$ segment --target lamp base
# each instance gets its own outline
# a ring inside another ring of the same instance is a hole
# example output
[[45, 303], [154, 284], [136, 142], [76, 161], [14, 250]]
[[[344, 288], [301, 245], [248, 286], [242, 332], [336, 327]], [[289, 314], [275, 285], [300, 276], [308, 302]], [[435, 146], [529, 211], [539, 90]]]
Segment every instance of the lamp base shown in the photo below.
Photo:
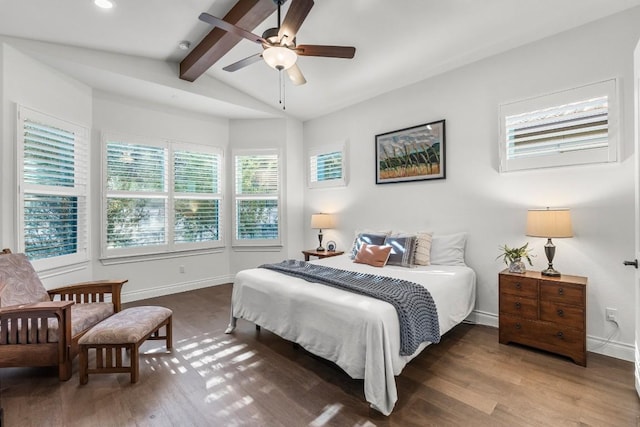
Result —
[[322, 230], [320, 228], [318, 236], [319, 244], [319, 245], [316, 249], [316, 251], [321, 252], [325, 251], [325, 248], [322, 246], [323, 236]]
[[550, 267], [546, 269], [542, 271], [541, 270], [541, 275], [545, 276], [556, 277], [560, 277], [561, 275], [561, 273], [556, 270], [552, 267]]

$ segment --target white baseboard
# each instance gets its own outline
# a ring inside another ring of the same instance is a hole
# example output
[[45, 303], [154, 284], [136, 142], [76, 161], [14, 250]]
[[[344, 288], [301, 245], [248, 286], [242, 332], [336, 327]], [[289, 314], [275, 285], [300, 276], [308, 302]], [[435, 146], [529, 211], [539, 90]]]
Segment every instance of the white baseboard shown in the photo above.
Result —
[[633, 362], [635, 357], [635, 347], [631, 344], [614, 341], [609, 341], [607, 344], [607, 340], [603, 338], [591, 336], [587, 336], [587, 351], [596, 353], [620, 359]]
[[498, 317], [496, 314], [475, 310], [465, 319], [470, 322], [481, 325], [490, 326], [497, 328], [498, 326]]
[[[614, 341], [608, 341], [604, 338], [592, 336], [587, 336], [587, 351], [633, 362], [635, 357], [635, 347], [631, 344]], [[498, 327], [499, 323], [499, 319], [496, 314], [474, 310], [466, 319], [468, 322], [487, 326]]]
[[235, 276], [232, 275], [202, 279], [188, 282], [184, 282], [162, 286], [151, 288], [147, 288], [143, 290], [122, 293], [122, 301], [123, 303], [167, 295], [219, 285], [233, 282]]

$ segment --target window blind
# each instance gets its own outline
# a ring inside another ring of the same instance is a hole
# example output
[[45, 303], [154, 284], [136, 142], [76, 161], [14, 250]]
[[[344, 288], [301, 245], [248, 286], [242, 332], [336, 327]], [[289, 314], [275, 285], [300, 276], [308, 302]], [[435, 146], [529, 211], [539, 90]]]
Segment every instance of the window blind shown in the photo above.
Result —
[[[20, 248], [31, 260], [49, 260], [47, 265], [56, 266], [87, 259], [87, 166], [88, 162], [86, 128], [22, 107], [18, 107], [19, 138], [18, 139], [20, 182], [19, 200]], [[55, 259], [64, 259], [68, 261], [58, 261], [51, 263]]]
[[236, 155], [234, 163], [235, 190], [234, 241], [241, 244], [243, 242], [250, 244], [274, 242], [278, 242], [280, 238], [279, 227], [280, 206], [279, 169], [279, 160], [277, 154], [256, 153], [248, 153], [241, 155]]
[[113, 140], [106, 144], [106, 181], [107, 193], [106, 216], [106, 235], [107, 249], [148, 247], [166, 244], [168, 190], [167, 185], [168, 150], [165, 146], [130, 143]]
[[277, 155], [249, 155], [247, 156], [236, 156], [235, 168], [236, 186], [236, 193], [239, 195], [262, 195], [277, 194], [278, 190], [278, 159]]
[[214, 247], [221, 244], [220, 226], [221, 220], [222, 180], [221, 176], [222, 154], [218, 148], [169, 141], [129, 142], [126, 137], [105, 135], [106, 187], [105, 207], [107, 220], [103, 249], [105, 256], [133, 255]]
[[119, 142], [108, 142], [107, 147], [107, 190], [139, 192], [165, 192], [167, 179], [167, 151], [165, 147], [123, 143]]
[[335, 180], [339, 180], [343, 178], [343, 168], [342, 151], [336, 151], [334, 152], [311, 155], [309, 158], [310, 183], [314, 183]]
[[499, 108], [500, 132], [499, 152], [501, 172], [609, 162], [616, 162], [619, 142], [619, 121], [618, 84], [616, 79], [611, 79], [517, 101], [501, 104]]
[[506, 117], [507, 157], [511, 159], [601, 148], [608, 147], [608, 96], [594, 98]]
[[174, 190], [176, 199], [174, 205], [174, 242], [180, 244], [213, 240], [219, 240], [220, 221], [221, 177], [221, 156], [215, 153], [187, 151], [181, 150], [174, 152]]

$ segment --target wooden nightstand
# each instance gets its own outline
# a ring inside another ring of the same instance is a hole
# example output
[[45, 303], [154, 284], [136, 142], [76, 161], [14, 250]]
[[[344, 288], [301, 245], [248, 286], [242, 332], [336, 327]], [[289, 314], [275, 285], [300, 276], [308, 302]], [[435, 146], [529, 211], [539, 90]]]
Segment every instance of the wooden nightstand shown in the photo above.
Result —
[[512, 342], [522, 344], [569, 357], [577, 364], [586, 366], [586, 293], [587, 277], [564, 275], [557, 277], [542, 276], [540, 272], [528, 271], [521, 274], [505, 271], [499, 272], [499, 342], [505, 344]]
[[318, 251], [314, 249], [310, 249], [312, 250], [302, 250], [303, 255], [304, 253], [305, 261], [309, 261], [310, 260], [310, 256], [314, 256], [320, 258], [320, 259], [340, 255], [344, 253], [344, 251]]

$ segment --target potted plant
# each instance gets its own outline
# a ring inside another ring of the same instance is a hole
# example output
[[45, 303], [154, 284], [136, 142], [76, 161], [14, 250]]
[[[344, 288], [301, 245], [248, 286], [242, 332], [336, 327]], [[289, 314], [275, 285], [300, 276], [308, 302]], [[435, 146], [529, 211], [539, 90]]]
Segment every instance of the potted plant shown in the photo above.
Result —
[[526, 267], [522, 259], [526, 259], [531, 266], [533, 265], [531, 259], [535, 255], [531, 255], [532, 249], [528, 249], [528, 242], [526, 244], [520, 247], [510, 248], [506, 245], [500, 246], [499, 248], [501, 252], [496, 259], [502, 257], [505, 263], [509, 268], [509, 272], [518, 273], [523, 273], [526, 271]]

